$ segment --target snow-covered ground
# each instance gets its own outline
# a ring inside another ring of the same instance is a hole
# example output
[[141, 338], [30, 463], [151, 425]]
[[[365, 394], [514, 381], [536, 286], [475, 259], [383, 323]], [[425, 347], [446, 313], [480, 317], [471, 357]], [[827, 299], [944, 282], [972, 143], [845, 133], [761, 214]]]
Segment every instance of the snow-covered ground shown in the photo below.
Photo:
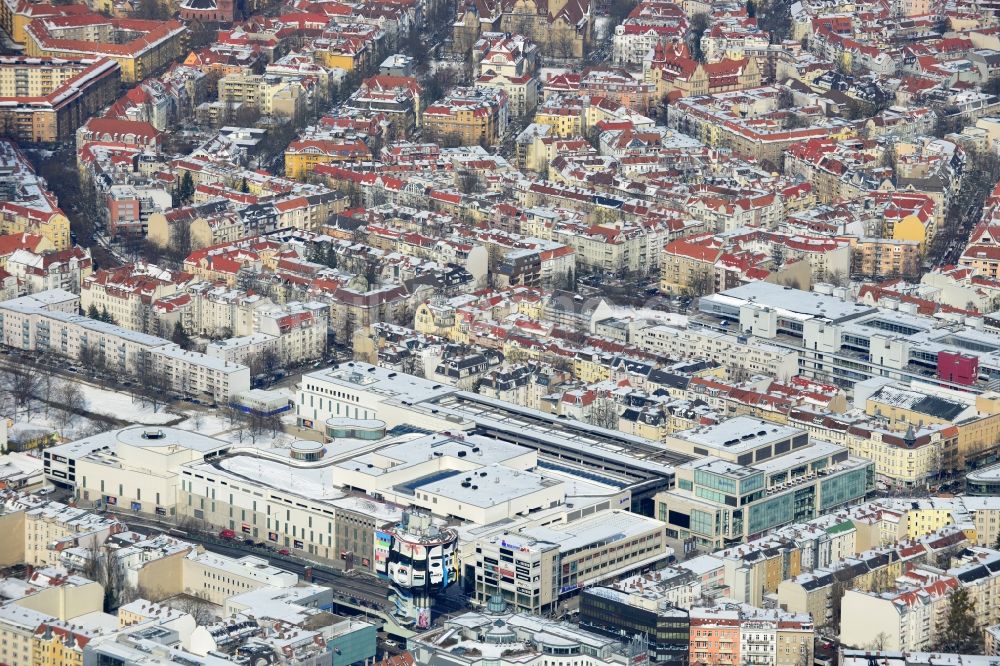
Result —
[[155, 412], [152, 405], [138, 400], [134, 401], [131, 395], [101, 388], [82, 383], [78, 383], [80, 388], [87, 400], [87, 410], [94, 413], [129, 422], [146, 425], [160, 425], [170, 423], [179, 419], [178, 415], [168, 412], [162, 406]]
[[268, 431], [251, 438], [245, 422], [232, 423], [223, 409], [215, 409], [175, 402], [168, 407], [160, 405], [155, 411], [152, 404], [134, 398], [130, 394], [75, 381], [85, 398], [80, 410], [86, 415], [67, 413], [56, 404], [47, 404], [41, 400], [33, 400], [30, 411], [22, 408], [11, 414], [15, 425], [11, 432], [21, 434], [36, 430], [54, 432], [61, 441], [72, 441], [95, 435], [114, 426], [101, 417], [108, 417], [127, 424], [154, 425], [168, 425], [228, 441], [240, 446], [259, 448], [286, 447], [298, 437], [295, 433], [295, 416], [293, 412], [285, 413], [281, 424], [293, 432], [280, 432], [273, 437]]
[[44, 403], [35, 401], [29, 416], [24, 409], [19, 410], [14, 417], [14, 426], [11, 430], [12, 437], [16, 437], [18, 432], [38, 428], [48, 430], [69, 441], [97, 434], [105, 430], [107, 425], [103, 422], [75, 415], [69, 416], [65, 413], [51, 406], [46, 411]]
[[228, 419], [220, 415], [203, 411], [198, 411], [192, 410], [183, 412], [187, 418], [177, 424], [176, 427], [182, 429], [191, 431], [208, 436], [218, 436], [232, 428]]

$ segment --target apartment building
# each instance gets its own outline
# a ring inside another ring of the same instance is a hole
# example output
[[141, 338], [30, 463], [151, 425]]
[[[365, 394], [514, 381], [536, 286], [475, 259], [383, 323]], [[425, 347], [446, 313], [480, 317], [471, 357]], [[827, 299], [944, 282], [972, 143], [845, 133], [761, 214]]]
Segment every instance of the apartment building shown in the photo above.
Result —
[[93, 262], [89, 250], [76, 246], [68, 250], [37, 254], [28, 250], [20, 249], [11, 254], [6, 260], [6, 270], [20, 281], [25, 292], [31, 294], [53, 289], [60, 289], [76, 294], [80, 294], [82, 283], [92, 274]]
[[311, 303], [305, 304], [291, 303], [283, 307], [261, 308], [255, 313], [255, 329], [259, 332], [277, 337], [281, 340], [283, 357], [293, 364], [320, 358], [325, 354], [327, 343], [327, 335], [329, 324], [327, 307], [320, 303]]
[[4, 344], [25, 350], [42, 350], [76, 360], [80, 360], [132, 374], [137, 372], [142, 354], [160, 346], [170, 345], [169, 341], [104, 322], [54, 309], [42, 300], [60, 292], [55, 290], [0, 303], [0, 324]]
[[885, 641], [887, 649], [903, 651], [925, 651], [933, 646], [944, 626], [950, 596], [960, 587], [964, 587], [968, 592], [973, 605], [978, 629], [982, 630], [995, 623], [998, 615], [997, 598], [1000, 582], [996, 567], [1000, 560], [1000, 553], [991, 549], [974, 547], [964, 551], [953, 560], [953, 565], [945, 571], [916, 569], [908, 576], [904, 576], [902, 589], [893, 594], [879, 595], [853, 590], [847, 592], [842, 601], [841, 641], [846, 645], [865, 646], [877, 637]]
[[196, 395], [209, 396], [216, 402], [228, 402], [231, 396], [241, 393], [249, 389], [251, 383], [250, 370], [247, 366], [222, 359], [216, 359], [204, 353], [186, 350], [173, 344], [156, 347], [149, 355], [149, 368], [145, 371], [163, 379], [166, 385], [185, 395]]
[[540, 84], [534, 76], [526, 74], [518, 76], [513, 76], [487, 71], [479, 76], [474, 82], [474, 88], [479, 89], [498, 89], [503, 91], [507, 97], [511, 116], [519, 118], [527, 116], [533, 113], [538, 103], [540, 88]]
[[842, 608], [841, 641], [846, 645], [866, 645], [863, 639], [871, 637], [869, 642], [878, 636], [884, 641], [887, 649], [904, 651], [928, 649], [936, 638], [948, 604], [948, 596], [959, 586], [955, 578], [945, 577], [916, 588], [892, 595], [883, 596], [854, 590], [847, 590], [841, 601]]
[[[584, 268], [609, 274], [625, 272], [634, 273], [646, 273], [656, 270], [660, 263], [663, 246], [680, 230], [668, 220], [657, 220], [643, 223], [624, 223], [620, 221], [614, 225], [593, 225], [576, 222], [556, 223], [549, 229], [537, 229], [539, 233], [529, 232], [535, 235], [572, 247], [575, 252], [577, 265]], [[549, 195], [557, 195], [558, 191], [546, 184], [540, 183], [532, 187], [532, 193], [542, 199]]]
[[154, 74], [173, 60], [184, 55], [183, 51], [186, 28], [178, 21], [159, 21], [135, 19], [109, 18], [95, 13], [85, 15], [37, 18], [25, 26], [25, 55], [32, 57], [76, 59], [85, 58], [107, 58], [119, 63], [122, 82], [134, 83]]
[[899, 240], [892, 238], [878, 238], [862, 237], [852, 243], [853, 254], [851, 270], [867, 277], [892, 276], [909, 277], [919, 275], [923, 248], [918, 240]]
[[951, 452], [959, 448], [959, 427], [951, 424], [929, 424], [922, 426], [912, 425], [904, 429], [891, 430], [867, 419], [824, 414], [807, 409], [793, 410], [789, 415], [790, 424], [803, 428], [813, 436], [846, 446], [851, 454], [874, 461], [877, 479], [880, 484], [899, 489], [927, 487], [938, 479]]
[[900, 433], [929, 426], [953, 427], [957, 432], [957, 437], [950, 436], [941, 440], [939, 467], [944, 470], [959, 471], [990, 458], [997, 448], [997, 437], [1000, 432], [1000, 405], [994, 392], [987, 392], [978, 395], [912, 382], [909, 386], [872, 380], [866, 383], [865, 413], [871, 417], [883, 417], [889, 420], [890, 427]]
[[[729, 148], [740, 155], [767, 161], [776, 165], [781, 163], [784, 150], [793, 144], [813, 138], [845, 138], [855, 132], [847, 123], [828, 119], [803, 128], [787, 129], [780, 123], [759, 124], [755, 119], [763, 119], [777, 111], [779, 91], [778, 87], [763, 87], [739, 91], [718, 93], [704, 96], [682, 98], [675, 103], [669, 118], [669, 127], [695, 137], [710, 146]], [[739, 110], [731, 103], [737, 99]]]
[[[671, 16], [657, 16], [652, 22], [641, 17], [642, 8], [639, 16], [627, 18], [614, 28], [612, 39], [612, 61], [618, 66], [642, 66], [651, 50], [662, 44], [668, 44], [681, 38], [686, 32], [687, 22], [682, 10]], [[665, 3], [640, 3], [644, 6], [653, 6], [662, 7]]]
[[191, 333], [224, 339], [228, 337], [249, 335], [256, 331], [256, 311], [274, 307], [270, 299], [257, 294], [250, 294], [206, 281], [200, 281], [187, 286], [183, 292], [157, 300], [153, 306], [163, 330], [173, 330], [173, 326], [179, 322]]
[[238, 559], [205, 551], [187, 554], [182, 563], [182, 593], [204, 598], [211, 603], [221, 606], [232, 597], [263, 588], [275, 588], [286, 589], [294, 588], [298, 582], [298, 575], [270, 565], [266, 559], [249, 555]]
[[104, 636], [116, 633], [119, 628], [117, 616], [96, 612], [83, 617], [78, 617], [67, 620], [56, 619], [45, 622], [39, 626], [32, 641], [33, 664], [60, 664], [66, 666], [83, 666], [85, 645]]
[[415, 128], [421, 126], [424, 106], [421, 100], [422, 88], [415, 78], [407, 76], [393, 76], [380, 74], [364, 80], [358, 88], [348, 99], [345, 104], [346, 109], [355, 109], [366, 112], [384, 114], [393, 124], [400, 137], [409, 137]]
[[510, 106], [507, 93], [500, 88], [486, 87], [455, 88], [448, 92], [442, 100], [428, 106], [423, 112], [423, 124], [425, 133], [441, 142], [457, 145], [495, 145], [506, 130], [510, 115]]
[[304, 179], [312, 173], [316, 165], [320, 164], [329, 165], [337, 162], [360, 161], [371, 158], [371, 151], [365, 143], [359, 139], [351, 140], [343, 140], [318, 137], [296, 139], [289, 143], [285, 151], [285, 177], [296, 179]]
[[263, 115], [283, 116], [289, 118], [301, 118], [306, 111], [309, 104], [307, 93], [299, 81], [278, 76], [243, 73], [225, 75], [218, 81], [218, 98], [224, 105], [235, 107], [240, 106], [257, 110]]
[[45, 623], [54, 619], [51, 615], [19, 606], [15, 604], [6, 604], [0, 608], [0, 660], [11, 666], [33, 666], [33, 641], [36, 633]]
[[85, 510], [56, 502], [48, 502], [29, 495], [26, 499], [9, 492], [1, 500], [3, 511], [0, 520], [7, 537], [1, 550], [4, 567], [23, 563], [36, 567], [57, 566], [62, 564], [61, 557], [64, 550], [74, 547], [90, 547], [94, 542], [101, 543], [109, 536], [125, 530], [126, 526], [113, 518], [102, 517]]
[[322, 358], [326, 351], [327, 333], [326, 306], [317, 304], [314, 310], [286, 309], [277, 307], [263, 308], [255, 316], [254, 333], [248, 335], [233, 337], [209, 343], [206, 351], [208, 355], [234, 363], [251, 365], [254, 359], [272, 354], [283, 364], [297, 364]]
[[749, 336], [739, 336], [727, 333], [701, 329], [683, 329], [661, 324], [638, 327], [630, 341], [640, 348], [655, 354], [670, 358], [701, 358], [710, 359], [726, 367], [741, 367], [753, 374], [761, 374], [779, 379], [795, 377], [798, 373], [798, 353]]
[[205, 353], [211, 357], [249, 366], [259, 359], [271, 356], [276, 359], [284, 359], [281, 341], [278, 337], [261, 333], [254, 333], [244, 336], [237, 336], [211, 342], [207, 345]]
[[102, 313], [107, 312], [118, 325], [138, 332], [148, 332], [153, 329], [155, 319], [152, 315], [152, 305], [155, 301], [175, 294], [181, 284], [190, 278], [185, 274], [172, 272], [158, 267], [152, 264], [138, 263], [100, 270], [83, 280], [80, 292], [82, 310], [86, 312], [93, 308]]
[[170, 209], [173, 206], [171, 192], [160, 185], [115, 184], [108, 188], [105, 195], [108, 213], [109, 232], [113, 235], [147, 236], [149, 219], [153, 215]]
[[[161, 380], [168, 390], [207, 396], [218, 401], [228, 400], [230, 396], [250, 389], [249, 367], [183, 349], [168, 340], [77, 315], [51, 309], [36, 296], [0, 302], [0, 334], [4, 343], [18, 349], [43, 351], [108, 370], [144, 377], [144, 381]], [[51, 290], [40, 294], [43, 299], [61, 291]]]
[[747, 57], [728, 58], [714, 62], [700, 63], [686, 54], [678, 55], [673, 44], [656, 44], [651, 61], [644, 66], [644, 78], [656, 86], [657, 94], [677, 98], [713, 94], [754, 88], [760, 86], [762, 81], [762, 73], [756, 59]]
[[117, 97], [121, 66], [109, 58], [83, 58], [69, 61], [15, 57], [0, 57], [0, 125], [8, 135], [20, 141], [32, 143], [52, 143], [71, 140], [80, 124], [113, 101]]

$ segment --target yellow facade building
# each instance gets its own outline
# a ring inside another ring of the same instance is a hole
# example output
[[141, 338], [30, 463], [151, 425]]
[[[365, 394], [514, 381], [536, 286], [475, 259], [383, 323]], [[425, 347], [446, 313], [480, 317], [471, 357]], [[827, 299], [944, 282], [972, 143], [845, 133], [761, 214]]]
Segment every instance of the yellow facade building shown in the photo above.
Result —
[[458, 88], [452, 90], [444, 99], [428, 107], [423, 113], [423, 124], [425, 134], [444, 144], [459, 145], [495, 145], [506, 128], [509, 112], [508, 100], [505, 91], [495, 88]]
[[57, 250], [70, 249], [70, 222], [58, 205], [56, 197], [48, 190], [45, 181], [36, 175], [31, 164], [13, 142], [0, 139], [0, 166], [17, 185], [8, 196], [0, 196], [0, 235], [27, 233], [43, 237]]

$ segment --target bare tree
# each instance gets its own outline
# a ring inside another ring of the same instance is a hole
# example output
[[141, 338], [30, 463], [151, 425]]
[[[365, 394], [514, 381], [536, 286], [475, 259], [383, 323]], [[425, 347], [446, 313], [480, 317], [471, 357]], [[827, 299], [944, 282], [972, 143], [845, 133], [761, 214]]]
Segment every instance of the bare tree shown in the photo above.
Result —
[[283, 424], [281, 418], [278, 414], [269, 414], [263, 418], [263, 427], [270, 432], [271, 436], [275, 437], [284, 430]]
[[619, 417], [617, 405], [610, 397], [599, 398], [593, 403], [588, 418], [589, 423], [596, 426], [608, 429], [617, 429]]
[[461, 192], [468, 194], [478, 193], [481, 188], [481, 184], [479, 176], [477, 172], [470, 170], [466, 170], [458, 173], [458, 186]]
[[182, 263], [184, 258], [191, 252], [191, 236], [190, 221], [182, 220], [173, 226], [171, 235], [172, 247], [174, 256], [178, 263]]
[[39, 374], [38, 393], [38, 398], [43, 402], [46, 419], [48, 417], [53, 395], [53, 390], [55, 383], [55, 376], [50, 367], [56, 362], [55, 357], [47, 353], [43, 353], [38, 360], [37, 366]]
[[104, 587], [104, 602], [105, 612], [117, 611], [120, 606], [131, 601], [134, 596], [134, 591], [128, 583], [124, 564], [114, 551], [105, 553], [101, 561], [101, 582]]
[[171, 599], [169, 605], [177, 610], [190, 614], [193, 618], [198, 626], [210, 624], [218, 620], [218, 615], [215, 609], [215, 605], [208, 601], [207, 596], [204, 592], [200, 592], [193, 595], [187, 594]]
[[686, 290], [690, 296], [699, 297], [714, 293], [715, 289], [715, 271], [708, 267], [702, 267], [695, 270], [690, 277], [686, 286]]
[[749, 380], [752, 376], [752, 374], [748, 368], [742, 365], [734, 363], [729, 365], [727, 368], [727, 376], [730, 381], [736, 384], [740, 384]]
[[549, 38], [551, 53], [557, 55], [563, 59], [568, 60], [575, 56], [575, 49], [576, 37], [569, 27], [565, 27], [555, 31]]
[[169, 392], [172, 387], [168, 378], [159, 370], [155, 366], [151, 356], [148, 352], [142, 352], [137, 360], [136, 377], [137, 388], [134, 398], [138, 399], [141, 404], [150, 405], [155, 413], [168, 404], [169, 400]]
[[192, 426], [194, 431], [201, 432], [201, 431], [205, 424], [205, 416], [204, 412], [200, 410], [196, 410], [189, 420]]
[[80, 361], [85, 366], [97, 377], [101, 387], [105, 386], [108, 373], [107, 357], [105, 351], [97, 345], [92, 344], [85, 346], [81, 346], [80, 355]]
[[267, 375], [270, 379], [271, 375], [282, 367], [282, 363], [280, 358], [277, 353], [270, 349], [266, 349], [254, 354], [248, 358], [247, 364], [253, 377], [261, 375]]
[[4, 386], [14, 400], [15, 409], [21, 408], [25, 409], [26, 417], [30, 419], [32, 402], [38, 395], [43, 379], [38, 367], [33, 365], [23, 365], [19, 367], [7, 369], [4, 379]]
[[846, 285], [847, 281], [847, 276], [843, 271], [835, 270], [825, 275], [825, 281], [835, 287], [841, 287]]
[[127, 580], [126, 567], [115, 551], [108, 549], [98, 542], [96, 538], [92, 538], [87, 548], [87, 560], [83, 567], [83, 572], [86, 577], [101, 584], [104, 589], [104, 597], [103, 604], [105, 612], [115, 612], [120, 606], [133, 600], [136, 596], [136, 590], [131, 587]]
[[60, 434], [65, 435], [67, 429], [71, 429], [76, 421], [87, 408], [87, 400], [79, 385], [71, 381], [62, 381], [55, 387], [54, 398], [63, 416], [60, 422]]

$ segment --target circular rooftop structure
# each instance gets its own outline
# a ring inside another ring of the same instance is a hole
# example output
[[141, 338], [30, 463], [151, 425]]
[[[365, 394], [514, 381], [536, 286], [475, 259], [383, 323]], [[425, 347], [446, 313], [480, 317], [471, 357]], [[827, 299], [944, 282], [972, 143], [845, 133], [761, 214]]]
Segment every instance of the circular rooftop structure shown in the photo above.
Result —
[[333, 417], [326, 420], [325, 425], [325, 432], [328, 442], [338, 438], [345, 439], [353, 439], [373, 441], [384, 438], [386, 434], [386, 422], [375, 419], [357, 419], [337, 417]]
[[228, 442], [194, 432], [166, 426], [158, 426], [138, 425], [121, 429], [116, 434], [117, 443], [143, 449], [161, 449], [180, 448], [194, 450], [206, 455], [213, 454], [231, 446]]
[[971, 471], [966, 474], [966, 493], [970, 495], [985, 496], [996, 495], [1000, 495], [1000, 464], [995, 464]]
[[308, 440], [296, 440], [290, 444], [290, 458], [302, 461], [317, 461], [322, 459], [325, 453], [325, 448], [323, 444], [319, 442]]

